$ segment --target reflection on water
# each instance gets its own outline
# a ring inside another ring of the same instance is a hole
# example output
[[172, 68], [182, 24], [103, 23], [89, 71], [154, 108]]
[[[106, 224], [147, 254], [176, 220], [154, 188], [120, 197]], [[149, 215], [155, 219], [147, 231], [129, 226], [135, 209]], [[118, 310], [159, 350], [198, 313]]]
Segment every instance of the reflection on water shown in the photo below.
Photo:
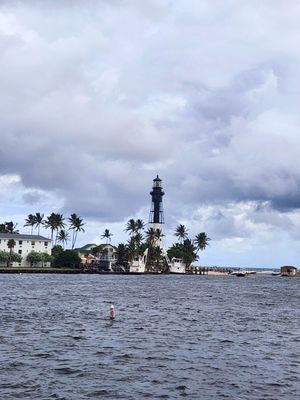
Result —
[[[0, 275], [0, 399], [58, 399], [62, 400], [93, 399], [181, 399], [265, 399], [296, 399], [299, 392], [299, 311], [300, 307], [299, 292], [300, 279], [260, 276], [246, 278], [197, 276], [43, 275]], [[115, 304], [117, 315], [116, 320], [109, 321], [109, 307], [111, 303]]]

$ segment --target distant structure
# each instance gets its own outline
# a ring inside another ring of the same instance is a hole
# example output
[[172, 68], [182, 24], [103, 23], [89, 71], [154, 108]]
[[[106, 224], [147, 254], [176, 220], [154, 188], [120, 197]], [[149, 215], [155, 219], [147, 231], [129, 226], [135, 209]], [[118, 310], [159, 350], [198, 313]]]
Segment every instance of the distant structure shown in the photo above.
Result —
[[162, 180], [160, 179], [158, 175], [157, 176], [153, 181], [153, 185], [152, 190], [150, 193], [152, 200], [150, 213], [149, 220], [149, 224], [155, 229], [161, 229], [164, 222], [163, 206], [162, 199], [164, 195], [161, 184]]
[[165, 247], [163, 244], [163, 236], [164, 238], [163, 229], [164, 222], [163, 201], [164, 191], [163, 191], [161, 182], [162, 182], [158, 175], [153, 181], [153, 185], [152, 190], [150, 193], [152, 201], [151, 204], [151, 209], [149, 219], [149, 223], [150, 227], [156, 231], [160, 231], [156, 241], [155, 245], [160, 247], [162, 251], [163, 256], [167, 265], [168, 271], [171, 273], [182, 274], [186, 272], [186, 266], [182, 259], [173, 257], [170, 261], [169, 259]]
[[98, 245], [91, 243], [79, 248], [74, 249], [77, 251], [83, 265], [85, 266], [94, 265], [98, 265], [100, 269], [107, 271], [112, 271], [116, 263], [117, 253], [117, 248], [110, 244], [102, 244]]
[[[162, 227], [164, 223], [164, 218], [163, 211], [162, 200], [164, 193], [162, 189], [161, 182], [162, 182], [158, 175], [153, 181], [153, 185], [151, 193], [150, 191], [151, 199], [151, 206], [149, 218], [149, 227], [156, 231], [160, 231], [160, 233], [155, 241], [155, 245], [161, 245], [162, 237]], [[146, 266], [149, 253], [149, 248], [147, 248], [143, 254], [136, 254], [133, 259], [129, 264], [129, 273], [142, 273], [146, 272]]]
[[293, 266], [282, 266], [280, 270], [281, 277], [282, 276], [296, 276], [297, 274], [297, 268]]
[[[30, 267], [31, 263], [27, 259], [28, 254], [32, 252], [42, 253], [46, 253], [51, 256], [52, 245], [51, 240], [45, 237], [38, 235], [32, 235], [12, 233], [0, 233], [0, 251], [9, 252], [8, 244], [9, 240], [13, 239], [15, 243], [13, 247], [12, 252], [17, 254], [21, 256], [21, 262], [11, 262], [10, 265], [12, 267]], [[44, 262], [42, 266], [50, 267], [50, 262]]]

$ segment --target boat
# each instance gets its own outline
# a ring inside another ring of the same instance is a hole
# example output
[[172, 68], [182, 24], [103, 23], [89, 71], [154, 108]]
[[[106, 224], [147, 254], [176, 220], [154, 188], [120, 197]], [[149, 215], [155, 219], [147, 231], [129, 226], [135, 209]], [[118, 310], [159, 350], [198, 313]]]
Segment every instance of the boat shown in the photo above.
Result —
[[243, 277], [251, 275], [256, 275], [257, 272], [253, 270], [249, 270], [239, 269], [237, 270], [236, 270], [232, 272], [231, 271], [231, 275], [234, 275], [238, 277]]
[[246, 271], [242, 270], [236, 270], [238, 271], [234, 271], [230, 274], [233, 275], [234, 275], [238, 277], [245, 277], [247, 275]]
[[183, 261], [182, 258], [179, 258], [173, 257], [169, 263], [168, 264], [169, 268], [169, 272], [175, 274], [185, 274], [186, 270], [186, 265]]
[[146, 267], [146, 263], [148, 251], [148, 247], [142, 255], [136, 255], [129, 264], [129, 272], [132, 273], [138, 274], [141, 273], [145, 273]]

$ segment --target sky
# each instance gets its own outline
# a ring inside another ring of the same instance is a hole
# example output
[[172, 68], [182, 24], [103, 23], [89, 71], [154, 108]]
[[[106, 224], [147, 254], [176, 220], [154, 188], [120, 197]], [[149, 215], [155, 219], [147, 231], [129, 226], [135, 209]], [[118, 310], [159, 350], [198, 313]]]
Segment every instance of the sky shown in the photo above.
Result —
[[300, 2], [296, 0], [72, 0], [23, 0], [0, 0], [0, 222], [14, 220], [21, 233], [30, 233], [29, 228], [23, 227], [27, 214], [59, 212], [67, 218], [73, 211], [86, 221], [85, 234], [79, 234], [77, 245], [100, 242], [103, 231], [107, 228], [113, 233], [112, 244], [126, 242], [125, 224], [131, 218], [140, 218], [147, 222], [151, 203], [150, 192], [153, 179], [159, 174], [165, 192], [164, 206], [166, 246], [175, 242], [174, 230], [179, 223], [187, 226], [190, 239], [203, 230], [211, 239], [210, 246], [200, 254], [199, 265], [243, 267], [277, 268], [283, 265], [299, 265], [300, 243], [300, 89]]

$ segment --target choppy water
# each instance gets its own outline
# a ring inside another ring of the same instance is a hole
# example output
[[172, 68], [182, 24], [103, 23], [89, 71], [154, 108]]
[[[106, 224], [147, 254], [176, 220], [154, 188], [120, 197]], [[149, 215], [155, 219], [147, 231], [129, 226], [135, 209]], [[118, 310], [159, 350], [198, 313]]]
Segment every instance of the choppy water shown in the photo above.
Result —
[[[55, 275], [4, 275], [0, 274], [0, 399], [28, 399], [32, 400], [57, 399], [75, 400], [79, 399], [178, 399], [182, 398], [207, 400], [216, 399], [276, 399], [285, 400], [296, 399], [299, 394], [299, 351], [300, 347], [299, 320], [300, 301], [299, 296], [300, 278], [289, 278], [260, 276], [243, 278], [231, 277], [185, 276]], [[108, 319], [109, 306], [112, 302], [116, 306], [117, 318], [114, 322]]]

